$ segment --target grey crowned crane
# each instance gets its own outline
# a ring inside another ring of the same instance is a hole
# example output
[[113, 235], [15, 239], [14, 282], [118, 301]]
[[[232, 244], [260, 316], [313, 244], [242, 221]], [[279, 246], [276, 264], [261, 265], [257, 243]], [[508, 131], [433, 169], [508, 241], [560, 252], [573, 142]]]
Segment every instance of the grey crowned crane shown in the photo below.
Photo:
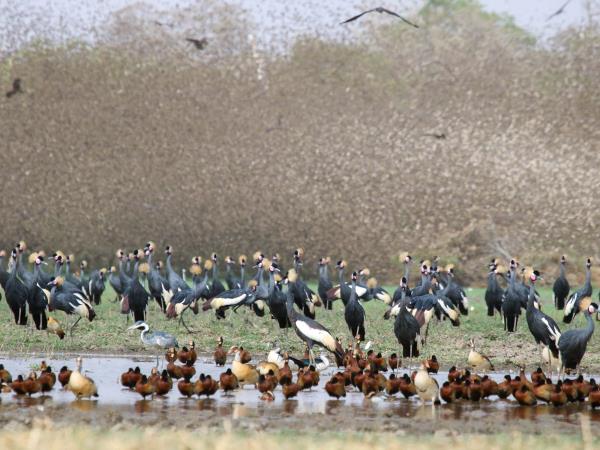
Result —
[[520, 290], [517, 286], [516, 277], [517, 277], [516, 270], [516, 264], [515, 260], [511, 260], [510, 265], [510, 276], [507, 288], [504, 295], [501, 309], [503, 315], [504, 329], [509, 332], [516, 332], [519, 317], [521, 313], [521, 294]]
[[136, 321], [136, 323], [128, 328], [128, 330], [134, 330], [136, 329], [141, 331], [140, 338], [144, 346], [158, 348], [162, 349], [177, 348], [179, 347], [177, 340], [174, 336], [165, 332], [159, 331], [149, 332], [150, 327], [145, 321]]
[[269, 280], [268, 289], [269, 295], [267, 301], [269, 308], [271, 317], [276, 320], [279, 326], [279, 329], [286, 329], [292, 327], [287, 314], [287, 295], [281, 290], [281, 286], [276, 278], [277, 276], [281, 282], [280, 270], [274, 262], [269, 267]]
[[207, 311], [212, 308], [215, 312], [217, 319], [221, 319], [225, 318], [225, 311], [231, 308], [235, 311], [242, 306], [251, 306], [256, 300], [255, 294], [256, 286], [254, 280], [253, 281], [252, 286], [244, 289], [235, 289], [227, 291], [223, 291], [216, 296], [206, 301], [202, 306], [202, 311]]
[[131, 280], [126, 286], [123, 294], [122, 305], [122, 312], [132, 313], [135, 322], [146, 320], [146, 314], [148, 303], [149, 295], [148, 293], [141, 283], [139, 278], [140, 258], [141, 251], [136, 249], [133, 253], [134, 265]]
[[535, 307], [536, 298], [535, 295], [535, 284], [540, 277], [538, 271], [533, 271], [530, 277], [530, 290], [526, 312], [526, 318], [529, 329], [534, 338], [537, 345], [542, 346], [540, 349], [540, 357], [543, 361], [543, 347], [547, 347], [554, 358], [559, 358], [558, 342], [561, 335], [560, 329], [554, 320]]
[[365, 341], [365, 328], [364, 324], [365, 320], [365, 312], [363, 306], [360, 304], [356, 294], [357, 272], [353, 272], [352, 275], [351, 294], [349, 299], [345, 306], [344, 313], [344, 317], [352, 337], [356, 337], [358, 341]]
[[328, 329], [316, 321], [295, 311], [293, 289], [289, 289], [291, 284], [292, 288], [297, 281], [298, 277], [295, 269], [291, 269], [288, 273], [287, 310], [288, 318], [299, 338], [306, 343], [309, 351], [309, 356], [314, 366], [315, 360], [312, 350], [313, 345], [318, 345], [333, 353], [338, 359], [343, 359], [344, 353], [340, 343], [335, 339]]
[[327, 292], [334, 286], [330, 279], [328, 267], [330, 262], [330, 257], [320, 258], [318, 265], [318, 274], [319, 278], [317, 291], [320, 298], [323, 299], [325, 309], [331, 310], [333, 306], [333, 301], [328, 299]]
[[571, 323], [576, 314], [578, 314], [580, 310], [580, 303], [583, 298], [590, 297], [592, 296], [593, 291], [591, 283], [591, 269], [592, 263], [589, 257], [586, 262], [586, 276], [584, 285], [569, 297], [565, 304], [564, 310], [563, 321], [565, 323]]
[[156, 301], [163, 312], [166, 312], [167, 307], [167, 303], [164, 297], [164, 291], [170, 291], [170, 286], [167, 280], [162, 277], [159, 271], [159, 263], [153, 264], [153, 257], [156, 246], [154, 242], [150, 241], [146, 243], [144, 250], [149, 267], [149, 271], [147, 277], [148, 283], [148, 287], [150, 294]]
[[455, 280], [454, 266], [451, 264], [445, 267], [446, 275], [444, 290], [445, 290], [445, 294], [459, 310], [462, 315], [468, 315], [469, 311], [469, 300], [463, 288]]
[[96, 315], [92, 305], [86, 297], [84, 293], [75, 286], [65, 281], [63, 277], [59, 276], [49, 283], [52, 287], [51, 291], [46, 294], [48, 298], [48, 306], [50, 311], [57, 310], [63, 311], [68, 315], [76, 314], [79, 316], [75, 322], [70, 328], [71, 335], [73, 330], [82, 317], [92, 322]]
[[[230, 256], [226, 256], [224, 261], [226, 265], [226, 270], [225, 279], [229, 290], [234, 289], [240, 289], [244, 288], [244, 284], [241, 278], [236, 277], [233, 271], [233, 266], [235, 266], [235, 262]], [[246, 257], [240, 258], [240, 266], [243, 274], [244, 267], [241, 264], [245, 264]]]
[[[338, 270], [339, 284], [331, 288], [328, 292], [326, 297], [328, 301], [334, 301], [337, 299], [341, 299], [344, 305], [344, 307], [350, 298], [351, 290], [350, 286], [345, 282], [344, 277], [344, 271], [347, 266], [347, 262], [344, 260], [340, 260], [336, 263], [336, 267]], [[357, 297], [362, 299], [367, 293], [367, 287], [363, 285], [357, 284], [356, 291]]]
[[224, 286], [219, 277], [218, 264], [218, 257], [216, 253], [211, 253], [211, 259], [206, 261], [205, 266], [205, 270], [212, 270], [209, 282], [209, 292], [207, 298], [213, 298], [217, 296], [226, 290]]
[[598, 311], [598, 305], [591, 302], [591, 298], [587, 297], [579, 300], [579, 307], [583, 310], [586, 321], [586, 327], [579, 329], [570, 329], [562, 333], [558, 341], [558, 346], [561, 358], [561, 371], [563, 375], [565, 371], [579, 370], [581, 361], [586, 351], [587, 345], [593, 334], [594, 330], [594, 322], [591, 316]]
[[[411, 358], [411, 363], [413, 357], [419, 357], [419, 345], [421, 341], [420, 336], [420, 327], [419, 323], [413, 315], [407, 310], [408, 299], [405, 297], [406, 291], [399, 301], [399, 312], [395, 319], [394, 328], [394, 333], [399, 343], [402, 347], [402, 355], [406, 358]], [[406, 279], [403, 277], [400, 284], [400, 288], [404, 287], [408, 290], [406, 286]]]
[[89, 279], [87, 283], [87, 291], [89, 295], [91, 302], [96, 305], [100, 304], [102, 295], [105, 289], [106, 273], [107, 272], [106, 268], [102, 268], [98, 270], [93, 270], [90, 275]]
[[553, 285], [553, 296], [554, 304], [556, 309], [560, 310], [564, 309], [565, 301], [569, 294], [570, 290], [570, 286], [566, 276], [565, 269], [567, 262], [566, 258], [563, 254], [560, 259], [559, 268], [559, 275], [556, 279]]
[[498, 274], [498, 266], [495, 259], [488, 265], [487, 285], [485, 293], [485, 300], [487, 308], [487, 315], [491, 317], [494, 316], [494, 310], [501, 314], [502, 301], [504, 290], [500, 285], [497, 278]]
[[300, 271], [303, 264], [302, 259], [304, 255], [303, 248], [299, 248], [294, 251], [293, 259], [294, 257], [294, 268], [297, 278], [296, 282], [291, 285], [292, 293], [293, 294], [295, 303], [299, 309], [302, 309], [304, 315], [312, 319], [316, 318], [315, 306], [320, 305], [320, 300], [317, 296], [300, 277]]
[[419, 284], [413, 288], [410, 292], [410, 296], [413, 297], [429, 294], [432, 287], [431, 276], [432, 272], [426, 263], [422, 263], [420, 269], [421, 275], [421, 279]]
[[179, 317], [179, 322], [185, 327], [188, 332], [191, 332], [183, 320], [184, 313], [189, 309], [195, 314], [199, 313], [198, 302], [205, 291], [208, 281], [208, 273], [205, 272], [204, 276], [201, 281], [194, 286], [194, 288], [188, 288], [177, 292], [172, 296], [166, 309], [166, 318], [174, 318]]
[[[6, 255], [6, 254], [5, 250], [0, 250], [0, 285], [4, 291], [6, 285], [6, 281], [7, 281], [10, 275], [4, 268], [4, 259]], [[2, 298], [2, 296], [0, 292], [0, 301]]]
[[5, 285], [5, 294], [7, 302], [14, 316], [15, 323], [19, 325], [27, 325], [27, 311], [28, 289], [19, 278], [17, 275], [19, 263], [17, 249], [13, 249], [11, 255], [11, 266], [8, 278]]
[[173, 294], [180, 290], [185, 290], [190, 288], [180, 275], [173, 269], [172, 262], [172, 256], [173, 250], [171, 246], [167, 246], [165, 251], [166, 257], [166, 269], [167, 279], [171, 293]]

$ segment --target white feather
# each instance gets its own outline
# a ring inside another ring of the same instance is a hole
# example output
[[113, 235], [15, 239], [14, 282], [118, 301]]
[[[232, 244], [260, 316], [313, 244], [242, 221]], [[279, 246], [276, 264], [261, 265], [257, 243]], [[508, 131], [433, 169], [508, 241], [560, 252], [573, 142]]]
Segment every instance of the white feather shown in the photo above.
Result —
[[300, 319], [295, 322], [296, 326], [301, 333], [314, 342], [321, 344], [331, 351], [335, 351], [335, 340], [331, 334], [327, 331], [322, 329], [313, 328], [307, 323]]
[[542, 321], [546, 326], [550, 334], [552, 339], [557, 343], [561, 335], [560, 331], [555, 327], [550, 325], [550, 324], [546, 318], [544, 318], [546, 317], [542, 318]]

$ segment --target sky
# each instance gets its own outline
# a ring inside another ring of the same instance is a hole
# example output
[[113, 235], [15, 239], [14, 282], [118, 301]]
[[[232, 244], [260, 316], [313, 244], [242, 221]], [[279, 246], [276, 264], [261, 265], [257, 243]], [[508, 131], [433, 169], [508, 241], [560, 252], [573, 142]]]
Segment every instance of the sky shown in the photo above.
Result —
[[[66, 29], [69, 36], [85, 37], [89, 30], [105, 21], [113, 13], [131, 5], [146, 5], [158, 10], [180, 7], [185, 7], [199, 2], [196, 0], [0, 0], [0, 50], [17, 45], [22, 36], [17, 37], [13, 30], [29, 29], [29, 39], [54, 30]], [[358, 5], [375, 6], [384, 5], [406, 15], [416, 10], [423, 1], [419, 0], [391, 1], [386, 0], [226, 0], [230, 3], [241, 5], [259, 27], [257, 40], [267, 37], [272, 29], [283, 27], [292, 33], [305, 33], [311, 29], [328, 30], [338, 30], [340, 20], [355, 14], [360, 10]], [[515, 18], [516, 23], [542, 39], [569, 25], [586, 23], [586, 4], [593, 0], [571, 0], [562, 14], [549, 21], [548, 16], [559, 8], [566, 0], [480, 0], [486, 10], [498, 13], [507, 13]]]

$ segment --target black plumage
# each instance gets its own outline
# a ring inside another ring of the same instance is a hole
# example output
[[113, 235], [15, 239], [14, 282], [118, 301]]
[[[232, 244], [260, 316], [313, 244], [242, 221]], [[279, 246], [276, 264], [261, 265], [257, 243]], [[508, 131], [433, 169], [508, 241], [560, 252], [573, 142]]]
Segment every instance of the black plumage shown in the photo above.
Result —
[[487, 277], [487, 287], [485, 293], [485, 300], [487, 308], [487, 316], [494, 316], [494, 310], [501, 314], [502, 301], [504, 290], [500, 285], [497, 278], [497, 264], [493, 261], [489, 267], [489, 271]]
[[509, 332], [516, 332], [519, 317], [521, 313], [521, 303], [522, 295], [516, 283], [516, 262], [511, 259], [510, 270], [510, 277], [507, 289], [504, 294], [501, 308], [503, 317], [504, 329]]
[[30, 285], [27, 286], [29, 293], [28, 300], [29, 312], [34, 322], [36, 329], [41, 330], [47, 329], [47, 319], [46, 310], [48, 306], [48, 298], [41, 286], [46, 286], [48, 283], [44, 284], [44, 277], [41, 276], [41, 265], [43, 262], [43, 258], [38, 255], [34, 262], [34, 268], [33, 279]]
[[159, 271], [160, 263], [153, 264], [153, 258], [155, 247], [153, 242], [148, 242], [145, 248], [145, 252], [149, 269], [147, 277], [148, 285], [148, 289], [151, 295], [160, 307], [163, 312], [166, 312], [167, 304], [165, 297], [166, 292], [170, 291], [170, 286], [167, 279], [162, 276]]
[[353, 272], [352, 277], [351, 293], [350, 298], [345, 306], [344, 313], [344, 317], [347, 325], [353, 338], [357, 338], [361, 341], [365, 341], [365, 328], [364, 324], [365, 320], [365, 312], [363, 307], [359, 302], [356, 293], [357, 272]]
[[292, 326], [287, 314], [287, 295], [282, 290], [280, 284], [275, 282], [275, 273], [279, 272], [279, 269], [276, 264], [272, 264], [269, 268], [269, 286], [268, 284], [269, 295], [267, 301], [271, 316], [278, 324], [280, 329], [292, 328]]
[[333, 288], [333, 284], [330, 279], [328, 267], [329, 263], [329, 258], [320, 258], [318, 266], [318, 272], [319, 278], [317, 291], [320, 298], [323, 299], [325, 309], [331, 310], [333, 306], [333, 300], [328, 299], [327, 294], [328, 291]]
[[402, 351], [403, 357], [419, 357], [419, 351], [418, 342], [420, 338], [420, 326], [417, 320], [407, 309], [407, 299], [403, 297], [400, 301], [400, 310], [395, 320], [394, 327], [394, 333], [399, 343], [402, 347]]
[[129, 312], [133, 313], [134, 322], [142, 321], [146, 321], [146, 312], [148, 303], [149, 295], [148, 293], [139, 280], [139, 256], [136, 249], [134, 255], [135, 261], [131, 281], [124, 291], [123, 296], [123, 303], [127, 305]]
[[583, 298], [592, 296], [593, 291], [591, 283], [591, 260], [588, 258], [586, 262], [586, 276], [584, 285], [574, 293], [570, 295], [565, 304], [563, 315], [563, 323], [570, 323], [580, 310], [580, 305]]
[[340, 23], [344, 24], [352, 22], [358, 19], [367, 14], [374, 12], [381, 13], [385, 13], [391, 15], [400, 19], [407, 24], [415, 28], [419, 28], [419, 26], [412, 22], [395, 12], [390, 10], [383, 7], [377, 7], [372, 9], [364, 11], [359, 14], [352, 17]]
[[15, 323], [19, 325], [27, 325], [27, 309], [28, 291], [26, 285], [17, 277], [18, 267], [17, 250], [13, 249], [11, 256], [12, 262], [12, 266], [5, 284], [5, 294], [7, 302], [14, 316]]
[[587, 345], [593, 334], [594, 330], [594, 323], [592, 316], [598, 309], [598, 304], [592, 303], [584, 310], [584, 314], [586, 321], [586, 327], [579, 329], [571, 329], [564, 332], [561, 336], [558, 342], [558, 347], [560, 352], [562, 363], [562, 367], [561, 371], [565, 369], [572, 370], [577, 369], [586, 351]]
[[535, 340], [536, 344], [542, 344], [549, 348], [554, 358], [558, 358], [559, 354], [558, 347], [558, 341], [561, 335], [560, 329], [553, 319], [535, 307], [535, 283], [540, 274], [535, 270], [531, 276], [529, 297], [526, 312], [526, 318], [529, 329]]
[[553, 296], [554, 304], [556, 309], [561, 310], [564, 308], [565, 301], [569, 294], [570, 286], [565, 273], [566, 260], [566, 256], [562, 256], [559, 264], [560, 272], [553, 285]]

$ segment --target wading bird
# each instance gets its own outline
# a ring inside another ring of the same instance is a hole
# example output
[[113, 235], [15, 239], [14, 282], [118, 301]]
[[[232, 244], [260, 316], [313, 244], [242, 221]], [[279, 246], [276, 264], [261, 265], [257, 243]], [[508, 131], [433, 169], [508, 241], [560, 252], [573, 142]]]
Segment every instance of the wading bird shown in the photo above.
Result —
[[171, 348], [179, 348], [176, 338], [172, 335], [161, 331], [149, 332], [150, 328], [148, 324], [142, 321], [135, 322], [135, 324], [128, 328], [128, 330], [135, 330], [133, 329], [141, 330], [140, 339], [145, 346], [164, 349]]

